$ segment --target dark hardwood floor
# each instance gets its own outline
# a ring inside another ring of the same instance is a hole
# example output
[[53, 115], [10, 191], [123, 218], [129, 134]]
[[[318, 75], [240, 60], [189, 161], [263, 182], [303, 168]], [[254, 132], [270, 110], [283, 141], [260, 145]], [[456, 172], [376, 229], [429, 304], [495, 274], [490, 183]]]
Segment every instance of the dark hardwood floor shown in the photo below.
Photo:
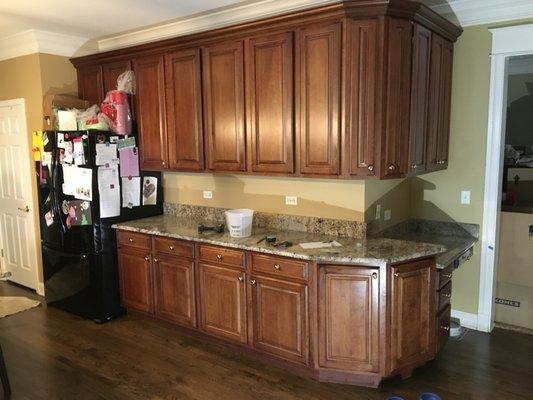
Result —
[[[420, 392], [431, 391], [438, 394], [444, 399], [533, 399], [533, 336], [497, 329], [491, 335], [470, 331], [461, 341], [450, 341], [438, 358], [430, 364], [415, 371], [412, 378], [402, 381], [395, 379], [385, 383], [380, 390], [321, 383], [297, 377], [273, 367], [235, 355], [223, 348], [201, 343], [173, 329], [141, 316], [134, 315], [125, 317], [104, 325], [98, 325], [55, 309], [42, 306], [28, 311], [0, 319], [0, 337], [13, 389], [13, 399], [213, 399], [217, 400], [236, 399], [309, 399], [357, 400], [362, 399], [385, 399], [393, 393], [407, 399], [418, 399]], [[0, 295], [27, 295], [26, 290], [0, 281]]]

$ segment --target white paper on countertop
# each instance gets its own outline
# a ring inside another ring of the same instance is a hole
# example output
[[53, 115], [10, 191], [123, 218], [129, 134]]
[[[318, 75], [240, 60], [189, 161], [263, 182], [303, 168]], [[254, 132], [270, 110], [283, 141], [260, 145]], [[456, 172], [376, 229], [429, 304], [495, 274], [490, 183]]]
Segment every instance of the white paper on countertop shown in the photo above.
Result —
[[336, 241], [333, 241], [329, 242], [307, 242], [298, 244], [303, 248], [306, 249], [314, 249], [327, 248], [338, 247], [342, 247], [342, 245]]
[[122, 178], [122, 207], [132, 208], [133, 207], [140, 206], [140, 199], [141, 177], [131, 177], [129, 178]]
[[120, 189], [118, 169], [118, 165], [110, 165], [107, 167], [98, 166], [98, 185], [100, 204], [100, 218], [107, 218], [120, 215]]

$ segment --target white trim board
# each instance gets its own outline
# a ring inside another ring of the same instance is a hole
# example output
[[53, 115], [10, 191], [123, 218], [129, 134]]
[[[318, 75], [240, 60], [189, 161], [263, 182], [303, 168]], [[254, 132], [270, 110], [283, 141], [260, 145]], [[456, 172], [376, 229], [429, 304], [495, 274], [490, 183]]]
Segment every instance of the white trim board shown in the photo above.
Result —
[[452, 309], [451, 312], [451, 316], [452, 318], [456, 318], [460, 320], [460, 325], [469, 329], [479, 330], [478, 329], [478, 316], [477, 314], [469, 313], [457, 310]]

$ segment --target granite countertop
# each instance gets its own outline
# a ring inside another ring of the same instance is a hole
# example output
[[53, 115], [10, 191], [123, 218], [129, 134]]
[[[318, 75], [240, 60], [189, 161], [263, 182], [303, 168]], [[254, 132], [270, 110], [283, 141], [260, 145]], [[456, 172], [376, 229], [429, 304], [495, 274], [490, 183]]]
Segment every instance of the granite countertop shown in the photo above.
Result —
[[[439, 254], [448, 251], [447, 247], [440, 243], [427, 243], [423, 241], [385, 238], [381, 237], [366, 239], [357, 239], [302, 232], [288, 231], [277, 231], [255, 228], [252, 236], [245, 238], [233, 238], [226, 232], [221, 234], [212, 232], [199, 234], [197, 230], [198, 221], [170, 215], [157, 216], [126, 222], [118, 223], [112, 226], [117, 229], [199, 242], [288, 257], [321, 262], [350, 263], [368, 265], [376, 265], [386, 262], [395, 263], [412, 259]], [[325, 242], [336, 240], [342, 247], [322, 249], [304, 249], [297, 244], [305, 242]], [[292, 242], [293, 246], [288, 248], [280, 247], [274, 247], [264, 242], [256, 243], [267, 234], [276, 236], [279, 243], [286, 240]]]

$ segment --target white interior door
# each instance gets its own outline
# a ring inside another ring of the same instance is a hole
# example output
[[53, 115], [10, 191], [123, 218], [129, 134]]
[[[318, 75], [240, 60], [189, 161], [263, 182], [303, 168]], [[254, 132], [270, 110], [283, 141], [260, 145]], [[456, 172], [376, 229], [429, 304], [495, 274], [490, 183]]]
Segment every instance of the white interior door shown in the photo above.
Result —
[[33, 289], [37, 289], [38, 278], [37, 271], [37, 249], [34, 214], [31, 209], [33, 205], [32, 196], [33, 175], [32, 164], [29, 159], [30, 155], [29, 146], [29, 134], [27, 130], [24, 98], [6, 101], [0, 101], [0, 235], [2, 253], [0, 258], [3, 272], [11, 272], [10, 280]]

